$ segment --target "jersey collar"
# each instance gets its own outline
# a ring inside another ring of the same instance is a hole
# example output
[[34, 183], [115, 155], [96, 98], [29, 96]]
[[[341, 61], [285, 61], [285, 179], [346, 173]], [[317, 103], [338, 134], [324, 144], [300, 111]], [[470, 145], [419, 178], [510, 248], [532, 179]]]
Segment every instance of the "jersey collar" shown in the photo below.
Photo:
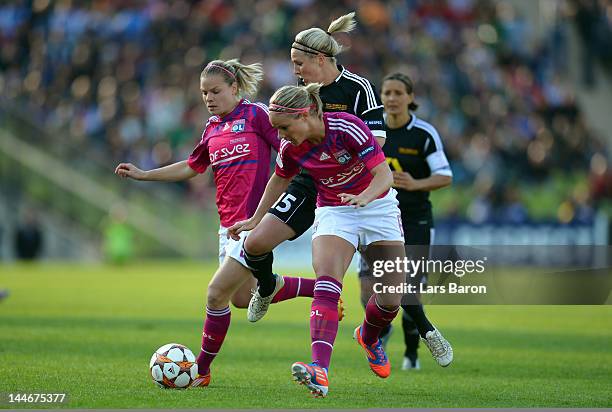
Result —
[[337, 65], [337, 67], [340, 72], [340, 73], [334, 81], [334, 82], [338, 82], [342, 76], [346, 69], [341, 65]]
[[410, 112], [411, 118], [407, 125], [406, 124], [406, 129], [409, 130], [413, 127], [416, 122], [416, 118], [417, 119], [414, 113]]
[[246, 99], [242, 98], [231, 112], [222, 117], [218, 116], [215, 116], [215, 122], [224, 122], [229, 120], [235, 116], [240, 110], [240, 109], [244, 102], [245, 104], [245, 100]]

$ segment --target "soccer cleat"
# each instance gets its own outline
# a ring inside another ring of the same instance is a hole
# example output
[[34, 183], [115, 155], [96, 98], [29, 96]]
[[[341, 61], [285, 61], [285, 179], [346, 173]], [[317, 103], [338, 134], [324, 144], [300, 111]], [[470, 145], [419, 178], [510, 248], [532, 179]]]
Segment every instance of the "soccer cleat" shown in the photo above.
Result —
[[267, 312], [271, 302], [275, 295], [282, 289], [284, 285], [284, 281], [283, 277], [275, 274], [275, 288], [271, 295], [266, 297], [262, 297], [257, 289], [253, 294], [248, 305], [247, 316], [248, 321], [252, 322], [256, 322], [265, 316]]
[[366, 352], [367, 360], [372, 371], [378, 376], [382, 378], [386, 378], [390, 375], [391, 367], [383, 347], [380, 339], [373, 345], [369, 346], [362, 341], [361, 326], [358, 326], [354, 332], [353, 337]]
[[404, 370], [420, 370], [420, 363], [418, 359], [416, 354], [409, 356], [404, 356], [404, 357], [401, 369]]
[[451, 363], [453, 359], [453, 352], [452, 348], [450, 344], [441, 334], [437, 329], [435, 329], [426, 333], [426, 337], [421, 339], [424, 343], [429, 349], [433, 357], [437, 362], [440, 366], [445, 367]]
[[342, 321], [345, 315], [344, 313], [345, 311], [343, 301], [341, 297], [340, 297], [338, 301], [338, 321]]
[[208, 373], [204, 375], [198, 374], [197, 376], [189, 386], [190, 388], [201, 387], [207, 387], [209, 384], [211, 379], [211, 375], [210, 370]]
[[306, 386], [315, 397], [325, 397], [328, 392], [328, 378], [326, 369], [319, 366], [314, 363], [307, 364], [302, 362], [296, 362], [291, 367], [293, 379], [300, 384]]

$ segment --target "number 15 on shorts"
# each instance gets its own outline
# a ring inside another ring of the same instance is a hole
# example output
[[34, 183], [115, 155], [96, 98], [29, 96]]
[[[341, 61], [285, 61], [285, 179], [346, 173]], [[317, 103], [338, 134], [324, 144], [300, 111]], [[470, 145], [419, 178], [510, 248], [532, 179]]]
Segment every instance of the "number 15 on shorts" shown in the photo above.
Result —
[[285, 193], [278, 201], [274, 207], [274, 209], [278, 210], [279, 212], [284, 213], [290, 210], [297, 198], [291, 194], [287, 193]]

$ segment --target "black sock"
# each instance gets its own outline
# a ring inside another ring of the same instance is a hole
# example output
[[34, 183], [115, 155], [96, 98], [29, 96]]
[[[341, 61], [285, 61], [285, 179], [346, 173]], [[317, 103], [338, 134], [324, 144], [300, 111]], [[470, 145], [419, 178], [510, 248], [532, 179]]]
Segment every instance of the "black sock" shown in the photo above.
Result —
[[417, 351], [419, 344], [419, 333], [416, 324], [412, 319], [407, 313], [406, 311], [403, 311], [402, 321], [402, 325], [404, 336], [405, 348], [405, 352], [404, 356], [409, 357], [413, 363], [417, 358]]
[[435, 329], [429, 321], [426, 316], [423, 309], [423, 304], [417, 305], [402, 305], [402, 307], [415, 323], [419, 333], [421, 337], [425, 338], [426, 333]]
[[253, 275], [258, 281], [258, 288], [259, 294], [263, 297], [270, 296], [273, 292], [276, 284], [274, 276], [272, 272], [273, 256], [272, 252], [262, 255], [252, 255], [246, 252], [243, 247], [245, 261], [250, 268]]

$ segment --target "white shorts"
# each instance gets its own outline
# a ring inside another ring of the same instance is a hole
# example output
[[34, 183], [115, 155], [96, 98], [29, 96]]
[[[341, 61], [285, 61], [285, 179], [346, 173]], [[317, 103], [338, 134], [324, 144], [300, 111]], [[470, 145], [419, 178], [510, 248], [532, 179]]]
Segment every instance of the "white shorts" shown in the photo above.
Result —
[[363, 208], [356, 208], [352, 206], [327, 206], [316, 208], [312, 239], [325, 235], [337, 236], [351, 243], [357, 250], [359, 246], [365, 246], [378, 241], [397, 241], [403, 244], [404, 240], [401, 218], [401, 213], [398, 207], [399, 203], [396, 198], [397, 191], [390, 189], [388, 194], [384, 197], [373, 201]]
[[230, 257], [234, 259], [244, 266], [248, 268], [243, 255], [243, 247], [244, 241], [249, 232], [245, 231], [240, 233], [240, 240], [237, 241], [227, 237], [228, 229], [222, 226], [221, 225], [218, 232], [219, 238], [219, 264], [222, 264], [226, 257]]

